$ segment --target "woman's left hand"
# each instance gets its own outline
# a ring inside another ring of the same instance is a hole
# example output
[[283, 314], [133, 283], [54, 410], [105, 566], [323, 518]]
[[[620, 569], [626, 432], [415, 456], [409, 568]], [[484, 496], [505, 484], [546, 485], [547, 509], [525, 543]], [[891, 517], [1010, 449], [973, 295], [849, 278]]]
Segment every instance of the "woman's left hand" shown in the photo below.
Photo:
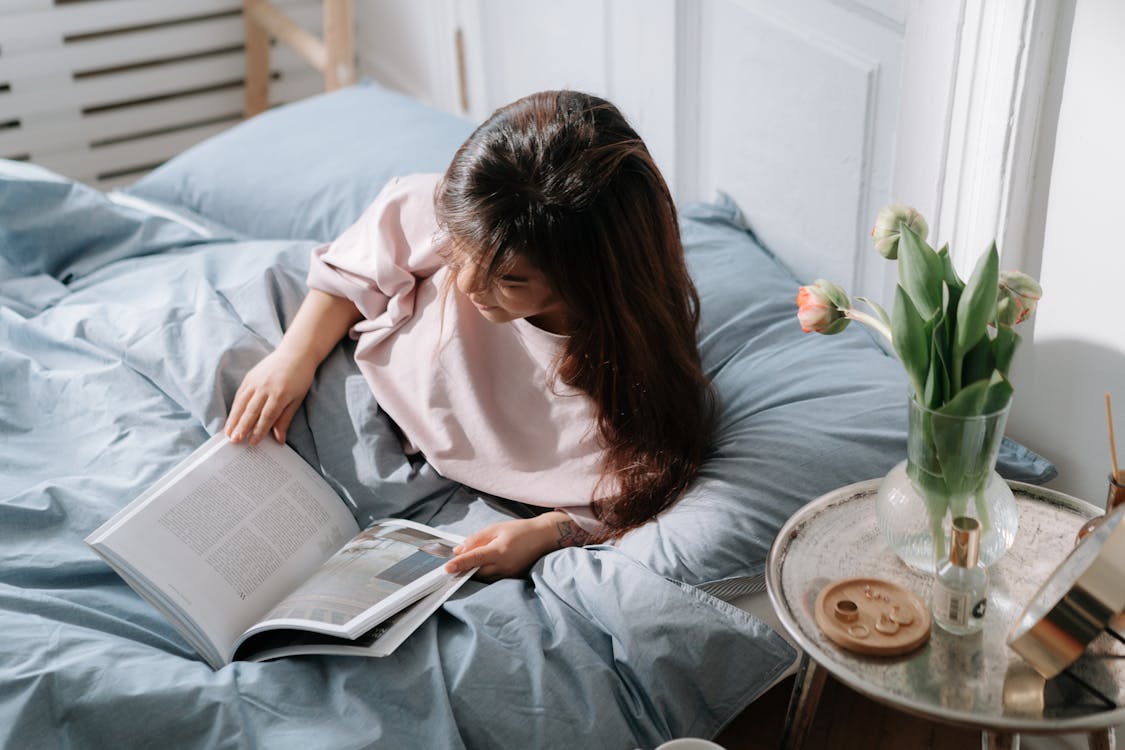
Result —
[[534, 518], [499, 522], [486, 527], [467, 537], [464, 543], [454, 549], [456, 556], [444, 566], [448, 573], [456, 573], [476, 567], [480, 567], [475, 577], [486, 580], [523, 576], [538, 559], [548, 552], [558, 548], [557, 517], [568, 518], [565, 514], [558, 511], [550, 511]]

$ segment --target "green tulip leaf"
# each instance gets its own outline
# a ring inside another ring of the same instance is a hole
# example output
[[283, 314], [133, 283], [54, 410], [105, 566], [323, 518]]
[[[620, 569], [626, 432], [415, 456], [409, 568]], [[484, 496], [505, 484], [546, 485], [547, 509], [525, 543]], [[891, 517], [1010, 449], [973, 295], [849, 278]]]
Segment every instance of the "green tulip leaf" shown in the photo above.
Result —
[[958, 294], [964, 289], [965, 285], [964, 281], [960, 278], [952, 262], [949, 252], [947, 242], [941, 249], [937, 251], [938, 256], [942, 263], [944, 281], [950, 289], [955, 290]]
[[993, 371], [997, 368], [993, 352], [992, 342], [987, 333], [965, 354], [962, 363], [962, 382], [969, 384], [982, 380], [988, 380], [992, 375]]
[[979, 380], [964, 387], [945, 404], [936, 410], [939, 414], [952, 417], [968, 417], [982, 414], [990, 382], [989, 380]]
[[934, 327], [931, 339], [931, 354], [930, 373], [927, 383], [927, 405], [931, 408], [936, 408], [945, 402], [949, 397], [951, 388], [949, 368], [947, 358], [947, 345], [949, 322], [948, 316], [942, 311]]
[[906, 291], [899, 285], [896, 289], [892, 321], [892, 338], [894, 347], [900, 358], [917, 394], [924, 394], [926, 380], [930, 367], [929, 359], [931, 343], [930, 339], [929, 326], [915, 307]]
[[963, 501], [965, 493], [981, 484], [982, 458], [990, 432], [987, 420], [965, 418], [981, 416], [987, 402], [990, 380], [981, 380], [968, 386], [955, 395], [944, 405], [935, 411], [931, 423], [937, 462], [940, 466], [943, 479], [952, 499], [959, 496]]
[[1001, 326], [997, 330], [997, 334], [992, 343], [993, 355], [996, 369], [1004, 374], [1008, 372], [1016, 349], [1020, 341], [1020, 336], [1011, 327]]
[[953, 351], [955, 360], [960, 360], [987, 332], [988, 323], [994, 316], [998, 285], [998, 254], [994, 242], [987, 252], [979, 259], [959, 301], [956, 310], [956, 321]]
[[989, 414], [1002, 410], [1010, 401], [1015, 390], [1004, 374], [997, 370], [993, 374], [989, 382], [983, 407], [983, 414]]
[[902, 223], [899, 247], [899, 263], [900, 286], [904, 288], [921, 317], [926, 320], [932, 320], [942, 305], [944, 273], [942, 261], [934, 251], [906, 225]]

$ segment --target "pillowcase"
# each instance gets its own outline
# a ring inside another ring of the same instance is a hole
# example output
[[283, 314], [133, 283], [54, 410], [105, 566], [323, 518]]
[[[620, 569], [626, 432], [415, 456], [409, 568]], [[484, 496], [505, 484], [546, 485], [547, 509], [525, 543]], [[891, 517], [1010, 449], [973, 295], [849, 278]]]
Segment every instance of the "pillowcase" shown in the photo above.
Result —
[[[834, 336], [804, 334], [797, 323], [795, 297], [799, 283], [782, 264], [758, 244], [729, 198], [723, 196], [718, 204], [688, 205], [680, 215], [687, 260], [702, 301], [700, 353], [717, 395], [718, 417], [715, 445], [696, 482], [678, 503], [650, 523], [626, 535], [617, 546], [659, 573], [700, 586], [762, 575], [769, 547], [784, 522], [805, 503], [840, 486], [882, 476], [906, 456], [908, 382], [902, 364], [884, 351], [866, 328], [857, 324]], [[1002, 476], [1036, 482], [1048, 481], [1057, 473], [1053, 464], [1026, 448], [1006, 440], [997, 467]], [[740, 593], [736, 584], [725, 586], [728, 595]]]
[[310, 239], [329, 242], [350, 226], [392, 177], [419, 172], [444, 172], [458, 147], [475, 127], [469, 121], [440, 111], [368, 81], [267, 111], [186, 150], [123, 191], [127, 194], [192, 211], [249, 237], [264, 239]]

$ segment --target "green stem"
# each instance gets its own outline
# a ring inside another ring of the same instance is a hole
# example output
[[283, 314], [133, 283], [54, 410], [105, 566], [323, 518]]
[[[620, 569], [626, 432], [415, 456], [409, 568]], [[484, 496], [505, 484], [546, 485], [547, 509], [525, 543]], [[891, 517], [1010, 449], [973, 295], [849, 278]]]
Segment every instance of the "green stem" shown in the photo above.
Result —
[[981, 528], [981, 535], [982, 537], [988, 533], [990, 529], [990, 518], [985, 495], [985, 490], [989, 482], [989, 478], [986, 478], [984, 484], [977, 489], [974, 494], [975, 498], [975, 506], [978, 518]]
[[943, 504], [939, 511], [936, 502], [931, 501], [927, 503], [927, 507], [930, 523], [935, 569], [941, 565], [945, 546], [944, 521], [946, 513], [946, 506]]
[[890, 328], [877, 318], [869, 314], [854, 308], [849, 308], [842, 311], [845, 317], [868, 326], [883, 336], [889, 344], [893, 344], [892, 334]]

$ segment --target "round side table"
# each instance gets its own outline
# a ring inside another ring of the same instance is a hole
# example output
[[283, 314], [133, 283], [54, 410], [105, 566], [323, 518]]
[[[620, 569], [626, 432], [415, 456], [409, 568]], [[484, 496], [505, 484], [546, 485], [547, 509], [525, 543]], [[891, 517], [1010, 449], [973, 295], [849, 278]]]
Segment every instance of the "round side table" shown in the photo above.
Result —
[[1079, 681], [1096, 688], [1117, 706], [1125, 705], [1125, 647], [1103, 633], [1068, 674], [1045, 683], [1006, 643], [1009, 629], [1042, 584], [1073, 548], [1076, 533], [1086, 520], [1103, 512], [1100, 508], [1061, 493], [1012, 481], [1019, 514], [1019, 530], [1013, 548], [990, 569], [990, 585], [983, 632], [969, 636], [954, 636], [933, 625], [930, 640], [917, 650], [899, 657], [871, 657], [850, 652], [834, 644], [820, 630], [813, 615], [816, 598], [825, 586], [838, 579], [867, 576], [885, 579], [905, 587], [929, 603], [932, 578], [903, 564], [883, 541], [876, 523], [875, 501], [878, 479], [847, 486], [818, 498], [797, 512], [780, 531], [769, 552], [766, 575], [769, 597], [785, 629], [804, 651], [786, 724], [785, 747], [800, 748], [815, 711], [826, 672], [853, 689], [887, 705], [934, 721], [981, 729], [984, 748], [1019, 748], [1019, 733], [1050, 734], [1086, 732], [1092, 749], [1106, 750], [1114, 746], [1113, 726], [1125, 720], [1125, 709], [1099, 703]]

